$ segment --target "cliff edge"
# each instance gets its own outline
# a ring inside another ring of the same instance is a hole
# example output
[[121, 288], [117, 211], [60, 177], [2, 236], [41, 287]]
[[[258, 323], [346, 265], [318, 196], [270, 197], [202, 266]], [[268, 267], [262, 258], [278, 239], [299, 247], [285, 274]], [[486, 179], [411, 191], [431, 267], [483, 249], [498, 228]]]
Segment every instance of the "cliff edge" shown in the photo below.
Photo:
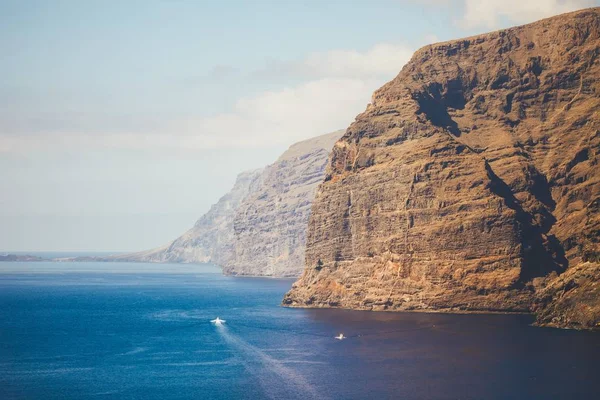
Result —
[[280, 156], [276, 162], [262, 169], [239, 174], [233, 188], [225, 195], [183, 235], [162, 247], [140, 252], [109, 257], [95, 260], [171, 263], [213, 263], [222, 267], [225, 274], [236, 275], [284, 277], [300, 275], [303, 269], [307, 227], [312, 203], [317, 186], [323, 180], [329, 152], [334, 142], [342, 136], [343, 131], [337, 131], [296, 143]]
[[284, 299], [284, 305], [302, 307], [336, 307], [375, 310], [468, 311], [537, 311], [539, 324], [564, 327], [595, 328], [600, 322], [600, 307], [597, 291], [600, 273], [596, 265], [600, 259], [600, 61], [600, 8], [591, 8], [488, 34], [427, 46], [417, 51], [397, 77], [375, 92], [371, 103], [333, 147], [324, 182], [320, 185], [314, 201], [308, 229], [304, 272]]
[[223, 265], [224, 274], [237, 275], [274, 276], [282, 277], [299, 276], [303, 270], [307, 228], [313, 199], [317, 188], [324, 178], [329, 152], [335, 142], [343, 135], [344, 131], [338, 131], [293, 144], [275, 163], [266, 167], [260, 180], [260, 184], [240, 205], [234, 219], [234, 235], [233, 254]]
[[141, 262], [172, 263], [214, 263], [220, 265], [226, 262], [233, 252], [233, 246], [234, 238], [233, 223], [236, 212], [243, 200], [259, 186], [263, 171], [261, 169], [240, 173], [237, 177], [235, 184], [229, 192], [220, 198], [218, 202], [213, 205], [207, 213], [197, 220], [193, 227], [178, 238], [164, 246], [149, 250], [135, 253], [113, 256], [111, 260]]

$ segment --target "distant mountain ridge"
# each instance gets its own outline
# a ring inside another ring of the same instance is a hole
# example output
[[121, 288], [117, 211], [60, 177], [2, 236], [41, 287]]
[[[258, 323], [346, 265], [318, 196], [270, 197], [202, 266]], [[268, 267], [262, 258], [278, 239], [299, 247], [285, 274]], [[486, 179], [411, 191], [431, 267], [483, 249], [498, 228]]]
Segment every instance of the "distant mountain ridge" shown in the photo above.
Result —
[[49, 259], [33, 255], [23, 254], [17, 254], [5, 253], [0, 255], [0, 262], [30, 262], [45, 261], [49, 261]]
[[277, 161], [263, 170], [260, 182], [241, 204], [234, 217], [234, 253], [223, 265], [224, 273], [233, 275], [288, 276], [299, 276], [303, 267], [306, 242], [306, 232], [312, 204], [317, 188], [324, 178], [328, 157], [333, 144], [342, 136], [343, 131], [338, 131], [296, 143], [280, 156]]
[[206, 263], [210, 262], [219, 265], [225, 263], [232, 253], [233, 239], [233, 220], [236, 212], [243, 200], [254, 191], [262, 176], [263, 169], [243, 172], [239, 174], [234, 185], [230, 191], [219, 199], [194, 225], [191, 229], [173, 241], [161, 247], [145, 251], [108, 257], [116, 261], [152, 262], [161, 263]]
[[232, 189], [225, 195], [183, 235], [171, 242], [158, 248], [140, 252], [97, 258], [96, 261], [115, 261], [173, 263], [213, 263], [223, 267], [224, 273], [235, 275], [268, 276], [298, 276], [303, 269], [306, 233], [312, 200], [317, 187], [324, 177], [329, 152], [333, 145], [342, 135], [342, 130], [296, 143], [280, 156], [276, 162], [264, 168], [239, 174]]

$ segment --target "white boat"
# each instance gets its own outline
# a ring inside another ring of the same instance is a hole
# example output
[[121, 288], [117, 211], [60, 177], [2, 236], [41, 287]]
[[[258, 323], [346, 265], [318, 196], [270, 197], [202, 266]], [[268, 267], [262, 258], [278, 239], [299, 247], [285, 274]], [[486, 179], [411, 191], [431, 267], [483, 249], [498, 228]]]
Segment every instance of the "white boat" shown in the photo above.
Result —
[[216, 319], [209, 321], [212, 323], [213, 323], [218, 326], [221, 325], [227, 321], [220, 319], [218, 316]]

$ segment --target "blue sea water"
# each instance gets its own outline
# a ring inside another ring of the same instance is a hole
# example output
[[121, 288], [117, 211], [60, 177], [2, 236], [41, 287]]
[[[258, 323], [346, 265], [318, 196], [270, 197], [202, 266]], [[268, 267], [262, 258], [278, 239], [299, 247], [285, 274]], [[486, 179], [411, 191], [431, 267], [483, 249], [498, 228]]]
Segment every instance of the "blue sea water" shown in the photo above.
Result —
[[[421, 399], [596, 399], [600, 390], [600, 335], [594, 333], [533, 328], [531, 317], [522, 315], [456, 315], [409, 313], [375, 313], [339, 310], [309, 310], [280, 308], [280, 300], [293, 281], [226, 277], [214, 266], [101, 263], [42, 263], [0, 263], [0, 399]], [[228, 321], [224, 327], [216, 327], [208, 321], [218, 316]], [[332, 338], [341, 332], [349, 338], [341, 341]]]

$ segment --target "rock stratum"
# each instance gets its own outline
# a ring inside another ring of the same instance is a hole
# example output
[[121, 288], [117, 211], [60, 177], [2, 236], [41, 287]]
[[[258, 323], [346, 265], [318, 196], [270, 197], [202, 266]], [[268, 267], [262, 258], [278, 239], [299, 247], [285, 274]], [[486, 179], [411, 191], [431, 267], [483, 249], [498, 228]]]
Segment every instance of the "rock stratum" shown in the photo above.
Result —
[[234, 233], [233, 228], [233, 222], [236, 212], [242, 203], [256, 188], [260, 186], [263, 169], [244, 172], [239, 174], [234, 185], [230, 191], [219, 199], [217, 203], [195, 223], [193, 227], [178, 238], [162, 247], [136, 253], [115, 256], [114, 259], [125, 261], [152, 262], [161, 263], [213, 263], [219, 265], [226, 263], [233, 254]]
[[371, 102], [334, 146], [325, 177], [313, 202], [307, 237], [305, 271], [283, 300], [284, 305], [300, 307], [337, 307], [372, 310], [469, 311], [537, 312], [539, 324], [562, 327], [593, 328], [600, 327], [600, 165], [600, 8], [594, 8], [542, 20], [532, 24], [473, 37], [427, 46], [417, 51], [398, 76], [375, 92]]
[[234, 275], [277, 276], [282, 277], [298, 277], [303, 270], [306, 241], [306, 233], [312, 202], [318, 186], [324, 179], [329, 152], [335, 142], [343, 135], [344, 131], [338, 131], [294, 144], [273, 164], [265, 168], [260, 180], [261, 184], [244, 200], [238, 209], [233, 222], [234, 233], [233, 254], [223, 266], [224, 273]]
[[224, 196], [183, 235], [163, 247], [141, 252], [110, 257], [110, 260], [168, 263], [213, 263], [221, 266], [225, 274], [238, 275], [286, 277], [299, 276], [303, 268], [307, 226], [313, 198], [319, 183], [323, 180], [329, 152], [335, 141], [342, 136], [343, 130], [295, 143], [274, 163], [262, 169], [243, 173], [239, 175], [231, 191]]

